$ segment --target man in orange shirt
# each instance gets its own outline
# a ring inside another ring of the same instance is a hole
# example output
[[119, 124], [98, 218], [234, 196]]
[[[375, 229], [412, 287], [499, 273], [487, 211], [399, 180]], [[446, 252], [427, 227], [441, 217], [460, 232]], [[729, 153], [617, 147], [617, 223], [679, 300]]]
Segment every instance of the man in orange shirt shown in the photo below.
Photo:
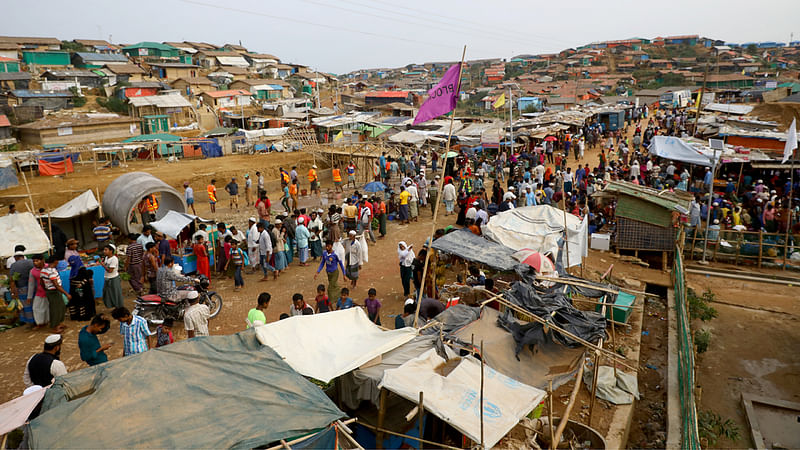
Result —
[[214, 214], [215, 212], [215, 207], [217, 200], [215, 182], [216, 184], [216, 179], [212, 179], [210, 183], [207, 187], [207, 191], [209, 199], [211, 213]]
[[332, 170], [332, 177], [335, 189], [335, 192], [343, 192], [342, 186], [342, 182], [341, 171], [338, 165], [335, 165], [333, 169]]
[[319, 201], [320, 199], [320, 190], [318, 176], [316, 170], [317, 166], [313, 164], [311, 169], [309, 169], [308, 175], [308, 179], [310, 183], [310, 190], [313, 195], [315, 191]]

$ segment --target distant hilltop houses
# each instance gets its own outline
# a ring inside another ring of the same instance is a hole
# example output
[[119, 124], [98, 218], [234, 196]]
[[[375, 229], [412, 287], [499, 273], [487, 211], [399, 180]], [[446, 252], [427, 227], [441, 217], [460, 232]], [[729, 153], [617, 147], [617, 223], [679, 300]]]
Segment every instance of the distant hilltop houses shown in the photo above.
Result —
[[[85, 144], [155, 136], [174, 132], [199, 133], [216, 129], [253, 131], [274, 136], [276, 132], [261, 129], [303, 127], [323, 129], [323, 116], [350, 113], [396, 125], [405, 123], [415, 116], [427, 93], [457, 60], [415, 63], [401, 67], [364, 69], [338, 75], [312, 70], [309, 64], [292, 63], [266, 51], [249, 49], [242, 45], [184, 41], [112, 43], [105, 40], [0, 36], [0, 149]], [[466, 61], [462, 72], [460, 96], [463, 114], [478, 117], [496, 112], [493, 106], [502, 95], [509, 100], [504, 105], [519, 110], [515, 116], [584, 106], [643, 103], [656, 105], [671, 92], [689, 93], [694, 99], [704, 83], [709, 97], [728, 103], [770, 101], [788, 101], [800, 95], [800, 42], [755, 42], [735, 43], [690, 35], [594, 42], [555, 53], [517, 55], [510, 58], [491, 58]]]
[[[470, 103], [472, 113], [491, 110], [495, 101], [502, 95], [516, 99], [514, 106], [522, 112], [546, 109], [568, 109], [574, 106], [623, 102], [634, 102], [638, 92], [643, 92], [640, 101], [656, 99], [666, 92], [687, 90], [696, 95], [705, 79], [707, 89], [720, 91], [718, 97], [730, 102], [761, 101], [761, 92], [779, 90], [770, 98], [798, 94], [800, 63], [800, 42], [752, 42], [736, 43], [693, 35], [677, 35], [592, 42], [586, 45], [546, 54], [522, 54], [511, 57], [466, 61], [462, 76], [461, 99]], [[358, 70], [339, 77], [351, 103], [365, 96], [364, 92], [394, 90], [404, 91], [423, 96], [455, 61], [411, 64], [398, 68], [382, 68]]]

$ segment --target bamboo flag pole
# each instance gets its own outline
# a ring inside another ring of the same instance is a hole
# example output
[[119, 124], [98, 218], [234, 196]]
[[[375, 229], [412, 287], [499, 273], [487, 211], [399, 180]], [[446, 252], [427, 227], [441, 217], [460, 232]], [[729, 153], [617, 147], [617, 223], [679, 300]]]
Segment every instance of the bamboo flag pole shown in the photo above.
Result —
[[[446, 145], [444, 157], [442, 160], [441, 176], [440, 181], [437, 187], [437, 202], [435, 207], [431, 230], [428, 241], [430, 245], [426, 252], [418, 298], [414, 318], [414, 327], [418, 327], [418, 322], [422, 297], [424, 292], [425, 284], [429, 267], [433, 238], [436, 228], [438, 215], [442, 201], [442, 193], [444, 182], [444, 177], [448, 154], [450, 150], [456, 109], [454, 108], [451, 114], [448, 137]], [[462, 57], [459, 69], [458, 81], [456, 91], [457, 97], [460, 91], [460, 87], [466, 50], [466, 45], [463, 46]], [[435, 275], [434, 277], [434, 285], [435, 283]]]
[[793, 149], [790, 159], [790, 183], [788, 195], [788, 209], [787, 226], [785, 236], [784, 255], [784, 259], [782, 267], [782, 270], [786, 270], [788, 258], [788, 252], [790, 251], [789, 242], [789, 238], [791, 234], [793, 205], [794, 173], [794, 157], [795, 149]]

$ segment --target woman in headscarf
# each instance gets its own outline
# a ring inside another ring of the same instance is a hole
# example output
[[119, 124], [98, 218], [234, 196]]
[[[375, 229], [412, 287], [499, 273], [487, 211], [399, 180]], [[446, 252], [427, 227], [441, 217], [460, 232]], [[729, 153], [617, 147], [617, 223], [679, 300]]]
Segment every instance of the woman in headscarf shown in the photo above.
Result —
[[74, 321], [86, 321], [91, 319], [96, 314], [94, 289], [93, 272], [83, 266], [80, 257], [74, 255], [69, 258], [70, 274], [70, 291], [71, 299], [68, 305], [70, 319]]
[[413, 274], [412, 266], [415, 256], [412, 246], [407, 245], [403, 240], [398, 243], [398, 254], [400, 269], [401, 280], [404, 291], [404, 296], [409, 297], [411, 286], [411, 281]]

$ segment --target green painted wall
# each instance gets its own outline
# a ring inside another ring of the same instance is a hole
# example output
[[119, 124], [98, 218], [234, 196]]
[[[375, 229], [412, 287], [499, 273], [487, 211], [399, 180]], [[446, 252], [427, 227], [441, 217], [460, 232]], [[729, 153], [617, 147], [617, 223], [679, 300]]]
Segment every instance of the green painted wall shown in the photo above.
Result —
[[26, 64], [32, 64], [52, 66], [66, 66], [71, 64], [70, 58], [67, 52], [50, 51], [38, 52], [28, 52], [24, 51], [22, 60]]
[[0, 62], [0, 72], [20, 72], [20, 66], [19, 62]]

